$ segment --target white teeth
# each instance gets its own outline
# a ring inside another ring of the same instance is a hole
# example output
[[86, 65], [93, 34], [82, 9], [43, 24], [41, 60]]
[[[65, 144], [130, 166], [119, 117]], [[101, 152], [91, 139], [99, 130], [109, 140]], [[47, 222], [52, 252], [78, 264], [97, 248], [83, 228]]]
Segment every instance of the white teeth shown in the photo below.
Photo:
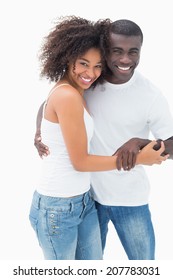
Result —
[[86, 82], [91, 82], [91, 79], [87, 79], [83, 77], [81, 77], [83, 81], [84, 80]]
[[125, 71], [129, 70], [131, 68], [129, 67], [122, 67], [118, 66], [118, 69]]

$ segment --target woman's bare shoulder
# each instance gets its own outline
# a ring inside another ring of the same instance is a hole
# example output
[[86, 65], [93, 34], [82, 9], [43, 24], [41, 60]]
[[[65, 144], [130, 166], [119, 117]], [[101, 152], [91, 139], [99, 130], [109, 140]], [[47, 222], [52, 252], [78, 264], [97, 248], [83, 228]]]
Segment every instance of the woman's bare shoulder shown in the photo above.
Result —
[[53, 107], [57, 109], [80, 108], [80, 106], [82, 110], [82, 98], [78, 91], [72, 86], [70, 85], [65, 85], [55, 88], [53, 92], [49, 98], [49, 101], [55, 105]]

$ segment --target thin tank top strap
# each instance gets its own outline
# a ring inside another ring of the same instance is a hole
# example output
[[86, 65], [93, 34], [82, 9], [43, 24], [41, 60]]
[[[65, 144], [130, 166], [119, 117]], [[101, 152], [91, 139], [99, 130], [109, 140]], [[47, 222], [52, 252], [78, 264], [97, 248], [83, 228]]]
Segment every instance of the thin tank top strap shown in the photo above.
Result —
[[59, 85], [58, 85], [52, 89], [49, 93], [47, 98], [43, 106], [43, 110], [42, 117], [44, 117], [44, 114], [45, 108], [47, 104], [48, 99], [53, 92], [58, 88], [65, 85], [71, 85], [67, 83], [63, 83]]
[[47, 99], [46, 100], [46, 104], [47, 102], [47, 101], [51, 94], [58, 88], [62, 86], [69, 85], [71, 84], [65, 83], [58, 85], [52, 89], [48, 95]]

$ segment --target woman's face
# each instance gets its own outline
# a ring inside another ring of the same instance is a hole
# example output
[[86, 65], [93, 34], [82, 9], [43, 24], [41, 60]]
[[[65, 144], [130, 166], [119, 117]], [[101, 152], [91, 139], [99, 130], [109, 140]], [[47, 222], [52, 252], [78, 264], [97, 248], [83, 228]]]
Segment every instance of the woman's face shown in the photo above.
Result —
[[100, 50], [95, 48], [91, 48], [84, 54], [77, 58], [75, 62], [73, 63], [69, 63], [68, 72], [68, 77], [73, 84], [77, 89], [81, 91], [82, 90], [88, 89], [92, 84], [101, 74], [102, 69], [101, 56]]

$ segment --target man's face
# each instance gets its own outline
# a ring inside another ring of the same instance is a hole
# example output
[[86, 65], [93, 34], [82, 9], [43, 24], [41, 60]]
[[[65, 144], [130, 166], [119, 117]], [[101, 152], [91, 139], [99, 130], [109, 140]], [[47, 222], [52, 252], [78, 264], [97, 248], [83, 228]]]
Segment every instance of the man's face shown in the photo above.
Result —
[[138, 64], [140, 59], [140, 52], [142, 44], [141, 41], [141, 37], [139, 36], [128, 36], [111, 33], [110, 36], [110, 46], [109, 51], [106, 57], [107, 64], [112, 73], [112, 74], [107, 80], [113, 83], [120, 84], [124, 83], [130, 80], [134, 72], [134, 71]]

